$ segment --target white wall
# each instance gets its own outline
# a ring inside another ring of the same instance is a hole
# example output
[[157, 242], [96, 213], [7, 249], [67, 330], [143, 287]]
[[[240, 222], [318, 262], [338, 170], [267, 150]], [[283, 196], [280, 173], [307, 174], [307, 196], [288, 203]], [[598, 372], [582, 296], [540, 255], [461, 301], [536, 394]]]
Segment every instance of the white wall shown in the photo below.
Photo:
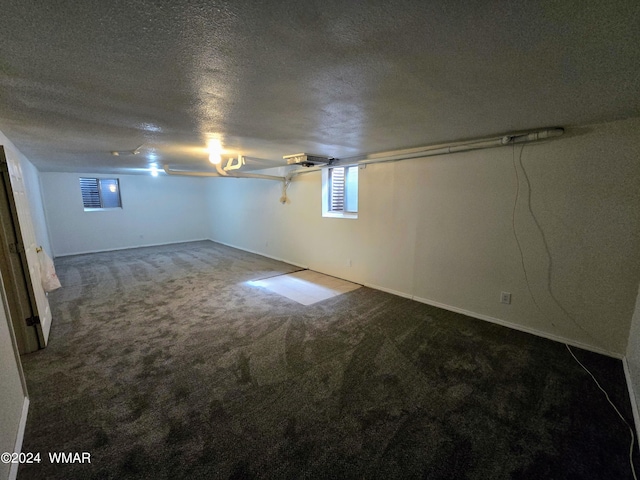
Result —
[[41, 193], [40, 182], [40, 174], [33, 164], [26, 158], [2, 132], [0, 132], [0, 145], [4, 145], [5, 149], [11, 150], [14, 157], [19, 159], [29, 203], [29, 207], [37, 243], [44, 248], [47, 253], [51, 254], [51, 248]]
[[[21, 368], [18, 362], [10, 328], [5, 308], [6, 303], [4, 294], [0, 289], [0, 452], [14, 452], [17, 442], [21, 444], [24, 425], [23, 411], [26, 397], [21, 378]], [[0, 461], [0, 479], [8, 479], [11, 465]]]
[[[520, 195], [514, 218], [532, 290], [538, 305], [531, 301], [512, 228], [516, 181], [513, 162], [519, 160], [520, 148], [508, 147], [368, 166], [360, 172], [360, 210], [358, 220], [321, 218], [321, 181], [319, 172], [298, 176], [289, 189], [290, 205], [279, 205], [280, 184], [263, 180], [213, 178], [208, 180], [212, 239], [307, 266], [315, 270], [471, 313], [480, 317], [506, 322], [527, 330], [620, 356], [624, 355], [640, 277], [640, 161], [640, 118], [570, 130], [558, 140], [524, 146], [522, 158], [532, 189], [528, 190], [523, 170], [519, 167]], [[512, 305], [499, 304], [500, 291], [512, 292]], [[544, 234], [539, 231], [529, 209], [529, 195], [531, 208]]]
[[636, 410], [634, 411], [636, 424], [636, 430], [640, 432], [640, 416], [638, 413], [638, 407], [640, 407], [640, 287], [638, 293], [633, 315], [626, 355], [627, 355], [627, 363], [629, 370], [629, 380], [631, 384], [631, 392], [634, 397]]
[[[98, 175], [87, 173], [79, 174], [43, 172], [40, 176], [44, 202], [54, 257], [58, 256], [125, 248], [206, 239], [209, 235], [207, 206], [203, 200], [205, 196], [205, 183], [201, 178], [140, 175]], [[119, 178], [123, 208], [105, 211], [84, 211], [78, 178], [83, 177]]]

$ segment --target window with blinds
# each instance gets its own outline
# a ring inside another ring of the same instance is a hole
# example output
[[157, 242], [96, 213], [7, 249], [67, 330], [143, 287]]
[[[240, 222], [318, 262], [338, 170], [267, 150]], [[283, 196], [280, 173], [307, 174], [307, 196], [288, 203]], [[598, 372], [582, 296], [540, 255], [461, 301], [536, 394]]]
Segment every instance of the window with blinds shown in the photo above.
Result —
[[121, 208], [121, 201], [119, 183], [119, 179], [79, 178], [83, 205], [85, 210], [90, 210], [114, 208]]
[[335, 168], [331, 168], [329, 173], [330, 181], [330, 211], [344, 211], [345, 201], [345, 167], [337, 167]]
[[333, 167], [326, 169], [323, 178], [323, 216], [351, 218], [357, 218], [358, 206], [358, 166], [350, 166], [348, 167]]

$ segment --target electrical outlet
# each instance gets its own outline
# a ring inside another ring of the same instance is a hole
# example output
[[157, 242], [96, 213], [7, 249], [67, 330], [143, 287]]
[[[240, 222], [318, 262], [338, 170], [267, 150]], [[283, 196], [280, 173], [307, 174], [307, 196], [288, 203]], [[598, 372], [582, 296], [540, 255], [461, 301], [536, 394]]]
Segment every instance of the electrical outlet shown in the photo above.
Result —
[[511, 293], [507, 292], [501, 292], [500, 301], [501, 303], [506, 304], [510, 304], [511, 302]]

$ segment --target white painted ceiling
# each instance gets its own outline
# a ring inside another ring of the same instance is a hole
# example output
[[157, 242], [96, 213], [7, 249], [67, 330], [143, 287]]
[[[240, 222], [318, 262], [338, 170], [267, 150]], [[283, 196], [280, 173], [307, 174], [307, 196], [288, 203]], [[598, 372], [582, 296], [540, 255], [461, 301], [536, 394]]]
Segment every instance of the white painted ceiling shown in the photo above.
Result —
[[[210, 169], [205, 148], [208, 138], [219, 138], [228, 153], [281, 163], [283, 155], [307, 152], [339, 157], [466, 139], [542, 127], [583, 125], [640, 115], [640, 4], [639, 0], [558, 1], [346, 1], [77, 0], [73, 1], [0, 0], [0, 128], [41, 171], [142, 172], [153, 162], [194, 170]], [[141, 144], [140, 154], [113, 156], [110, 151], [132, 151]], [[271, 164], [251, 161], [249, 168]]]

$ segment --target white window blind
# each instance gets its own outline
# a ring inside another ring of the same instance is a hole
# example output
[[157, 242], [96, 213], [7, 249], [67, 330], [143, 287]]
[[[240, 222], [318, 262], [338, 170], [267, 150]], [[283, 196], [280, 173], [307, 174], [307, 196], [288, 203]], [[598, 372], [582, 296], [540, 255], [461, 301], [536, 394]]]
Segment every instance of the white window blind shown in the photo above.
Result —
[[348, 166], [346, 167], [331, 167], [324, 171], [323, 176], [323, 216], [350, 218], [357, 218], [358, 206], [358, 166]]
[[330, 211], [344, 211], [345, 197], [345, 167], [335, 167], [330, 169]]
[[113, 208], [121, 208], [121, 203], [119, 183], [118, 179], [79, 178], [83, 204], [85, 210]]
[[82, 197], [84, 208], [101, 208], [98, 179], [94, 178], [80, 178], [80, 182]]

